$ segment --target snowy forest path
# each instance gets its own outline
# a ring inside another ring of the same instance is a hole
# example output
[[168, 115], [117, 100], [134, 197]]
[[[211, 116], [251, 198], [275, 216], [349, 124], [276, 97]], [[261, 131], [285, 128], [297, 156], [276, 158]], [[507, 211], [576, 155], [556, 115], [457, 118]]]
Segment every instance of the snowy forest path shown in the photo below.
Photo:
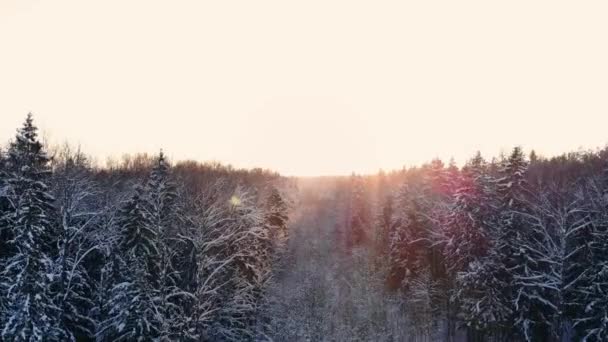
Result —
[[284, 270], [278, 274], [269, 292], [272, 305], [272, 328], [274, 341], [322, 341], [330, 332], [333, 320], [328, 319], [332, 314], [331, 301], [327, 300], [332, 298], [338, 290], [334, 281], [339, 278], [337, 266], [339, 262], [337, 258], [340, 247], [334, 233], [338, 220], [337, 209], [334, 201], [306, 197], [299, 199], [297, 207], [291, 218], [290, 231], [290, 241]]
[[273, 341], [391, 341], [404, 329], [405, 325], [390, 296], [386, 295], [383, 284], [383, 277], [372, 263], [372, 259], [365, 249], [357, 249], [347, 252], [344, 244], [343, 227], [347, 211], [343, 201], [336, 198], [336, 193], [316, 190], [313, 195], [306, 191], [300, 196], [297, 208], [291, 219], [290, 232], [290, 242], [284, 270], [277, 276], [269, 292], [271, 307], [271, 327]]

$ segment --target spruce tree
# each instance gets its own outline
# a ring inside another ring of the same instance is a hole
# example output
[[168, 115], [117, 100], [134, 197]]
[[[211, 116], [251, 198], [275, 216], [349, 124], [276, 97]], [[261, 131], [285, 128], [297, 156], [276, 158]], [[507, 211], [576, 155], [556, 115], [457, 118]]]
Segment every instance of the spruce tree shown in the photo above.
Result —
[[157, 243], [156, 245], [157, 232], [150, 227], [147, 223], [148, 217], [145, 206], [145, 195], [144, 190], [141, 186], [136, 185], [132, 196], [121, 209], [119, 213], [119, 220], [118, 224], [121, 230], [120, 252], [126, 259], [142, 259], [146, 264], [153, 263], [148, 265], [152, 270], [155, 266], [155, 263], [159, 253]]
[[486, 223], [489, 213], [489, 199], [484, 187], [484, 167], [485, 161], [479, 156], [470, 161], [463, 169], [462, 177], [459, 177], [458, 185], [453, 196], [453, 203], [446, 221], [444, 231], [446, 242], [444, 251], [449, 270], [452, 274], [466, 270], [470, 263], [477, 260], [486, 255], [489, 243], [488, 230]]
[[119, 263], [127, 274], [122, 274], [122, 279], [112, 287], [110, 304], [107, 310], [108, 317], [101, 326], [101, 336], [118, 340], [143, 339], [177, 339], [186, 323], [180, 298], [187, 294], [179, 288], [179, 273], [174, 264], [177, 254], [171, 241], [172, 237], [176, 235], [179, 218], [177, 206], [177, 190], [170, 176], [170, 167], [161, 151], [154, 164], [145, 187], [136, 186], [133, 196], [120, 211], [118, 224], [121, 233], [118, 251], [121, 259]]
[[145, 340], [153, 340], [160, 335], [162, 324], [157, 313], [159, 304], [153, 286], [158, 280], [157, 273], [152, 272], [159, 270], [158, 263], [160, 252], [157, 242], [158, 233], [150, 227], [145, 207], [144, 193], [142, 187], [136, 186], [133, 196], [120, 210], [118, 223], [121, 234], [117, 252], [120, 259], [119, 263], [123, 265], [119, 282], [113, 285], [110, 294], [110, 299], [107, 306], [108, 315], [101, 324], [98, 334], [98, 338], [125, 341], [136, 339]]
[[159, 339], [174, 339], [179, 336], [186, 323], [183, 314], [183, 297], [186, 293], [178, 287], [182, 284], [179, 270], [176, 266], [178, 251], [177, 235], [181, 218], [179, 207], [177, 201], [177, 189], [170, 173], [170, 166], [161, 150], [152, 168], [146, 188], [146, 199], [145, 203], [147, 216], [146, 224], [152, 231], [156, 232], [156, 244], [158, 248], [158, 258], [156, 268], [151, 270], [152, 274], [157, 276], [152, 286], [159, 299], [159, 315], [161, 323]]
[[3, 340], [12, 341], [64, 340], [69, 338], [59, 319], [61, 310], [53, 300], [53, 284], [55, 280], [54, 259], [57, 238], [52, 220], [54, 216], [53, 198], [49, 192], [47, 183], [50, 176], [49, 159], [42, 144], [38, 141], [37, 129], [34, 125], [32, 115], [28, 114], [23, 127], [19, 129], [14, 142], [10, 146], [8, 152], [8, 163], [9, 175], [6, 181], [10, 190], [8, 195], [15, 209], [8, 216], [11, 253], [6, 260], [1, 274], [3, 285], [9, 285], [6, 291], [7, 305], [6, 317], [1, 333]]
[[162, 151], [161, 151], [152, 168], [146, 188], [147, 195], [146, 196], [147, 208], [150, 224], [154, 225], [154, 230], [158, 231], [160, 238], [164, 239], [172, 233], [171, 228], [175, 228], [176, 224], [175, 220], [179, 217], [176, 209], [177, 201], [177, 189], [171, 178], [170, 171], [170, 167]]
[[486, 314], [495, 308], [494, 303], [485, 297], [490, 289], [483, 288], [489, 284], [476, 280], [486, 275], [476, 273], [484, 270], [480, 265], [487, 261], [488, 251], [491, 246], [489, 221], [491, 213], [491, 200], [486, 163], [479, 152], [463, 168], [459, 183], [454, 194], [454, 201], [446, 221], [444, 232], [446, 240], [444, 252], [450, 281], [454, 282], [451, 297], [451, 305], [460, 311], [462, 319], [468, 328], [469, 336], [479, 335], [479, 330], [491, 324], [492, 318]]
[[563, 265], [555, 269], [555, 265], [563, 264], [566, 253], [561, 245], [566, 243], [555, 243], [566, 226], [562, 222], [559, 227], [547, 224], [543, 214], [535, 214], [531, 202], [541, 203], [545, 200], [533, 198], [526, 177], [528, 165], [520, 148], [516, 147], [504, 164], [498, 184], [498, 191], [501, 203], [497, 249], [502, 257], [502, 275], [507, 283], [504, 293], [512, 299], [514, 314], [514, 324], [525, 341], [535, 341], [551, 335], [552, 326], [558, 321], [555, 317], [557, 313], [563, 272]]
[[500, 261], [496, 275], [503, 285], [501, 293], [505, 302], [510, 302], [513, 310], [513, 317], [506, 322], [507, 329], [513, 323], [525, 337], [536, 322], [532, 315], [532, 303], [521, 296], [522, 285], [517, 283], [516, 278], [524, 276], [533, 265], [530, 264], [529, 251], [521, 247], [530, 236], [530, 231], [522, 215], [527, 211], [525, 198], [527, 184], [526, 179], [527, 163], [520, 147], [515, 147], [509, 157], [502, 162], [497, 181], [498, 213], [496, 224], [495, 244], [493, 251], [498, 253]]
[[[464, 169], [464, 173], [473, 183], [475, 191], [480, 197], [476, 200], [480, 206], [475, 204], [468, 209], [477, 213], [471, 217], [471, 222], [476, 225], [477, 238], [487, 242], [486, 248], [487, 252], [483, 253], [483, 245], [471, 247], [480, 248], [481, 255], [471, 258], [465, 269], [457, 274], [455, 294], [454, 298], [460, 303], [465, 323], [472, 328], [471, 334], [482, 336], [479, 334], [496, 338], [513, 338], [515, 319], [514, 301], [516, 290], [514, 280], [522, 261], [520, 257], [518, 244], [522, 241], [525, 226], [519, 214], [523, 209], [522, 197], [524, 192], [526, 164], [521, 149], [517, 147], [508, 159], [503, 158], [499, 169], [494, 162], [486, 168], [479, 153]], [[496, 172], [497, 178], [492, 180], [491, 176], [484, 176]], [[463, 196], [461, 204], [466, 204], [467, 198]]]

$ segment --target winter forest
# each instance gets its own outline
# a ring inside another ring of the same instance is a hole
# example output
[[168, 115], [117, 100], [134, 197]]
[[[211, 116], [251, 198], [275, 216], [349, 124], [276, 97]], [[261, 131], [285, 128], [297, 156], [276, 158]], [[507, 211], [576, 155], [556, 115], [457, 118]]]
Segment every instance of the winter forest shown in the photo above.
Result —
[[119, 161], [100, 167], [81, 150], [68, 146], [53, 147], [43, 143], [31, 114], [0, 152], [0, 341], [515, 341], [608, 341], [608, 150], [584, 151], [548, 158], [517, 148], [493, 158], [476, 154], [462, 167], [435, 159], [424, 165], [370, 175], [303, 178], [286, 177], [261, 169], [243, 170], [215, 163], [168, 160], [161, 150], [157, 155], [126, 155]]

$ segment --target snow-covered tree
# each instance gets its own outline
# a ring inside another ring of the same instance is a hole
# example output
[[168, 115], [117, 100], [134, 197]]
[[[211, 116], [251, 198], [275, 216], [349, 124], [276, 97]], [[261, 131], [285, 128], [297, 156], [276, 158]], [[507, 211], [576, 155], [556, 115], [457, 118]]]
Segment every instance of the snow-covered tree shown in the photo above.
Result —
[[59, 212], [58, 225], [58, 253], [55, 259], [55, 301], [61, 310], [61, 320], [73, 340], [80, 338], [93, 338], [96, 322], [91, 312], [94, 306], [94, 281], [90, 272], [95, 270], [87, 269], [87, 261], [91, 262], [99, 247], [95, 237], [96, 230], [99, 229], [98, 220], [101, 211], [96, 200], [99, 195], [99, 190], [90, 177], [88, 160], [78, 151], [74, 153], [67, 147], [62, 150], [54, 166], [53, 187]]
[[121, 210], [119, 224], [121, 231], [119, 254], [125, 267], [121, 275], [122, 279], [112, 286], [107, 319], [102, 323], [99, 336], [119, 340], [130, 340], [135, 338], [142, 340], [176, 338], [175, 334], [180, 334], [179, 330], [185, 326], [177, 296], [188, 295], [179, 289], [178, 273], [173, 265], [176, 254], [170, 241], [170, 234], [175, 232], [178, 220], [176, 204], [176, 189], [169, 177], [169, 167], [164, 156], [161, 152], [150, 174], [146, 188], [137, 187], [133, 196]]
[[178, 253], [175, 249], [179, 247], [177, 236], [182, 222], [182, 212], [179, 207], [177, 188], [172, 178], [169, 165], [161, 151], [150, 174], [146, 189], [147, 193], [146, 201], [147, 223], [156, 234], [159, 251], [157, 269], [153, 271], [156, 275], [157, 281], [154, 285], [160, 299], [159, 307], [162, 324], [160, 335], [161, 339], [174, 339], [181, 335], [181, 330], [185, 328], [186, 321], [183, 316], [182, 297], [190, 294], [180, 289], [181, 282], [179, 269], [175, 264]]
[[221, 330], [227, 339], [234, 340], [249, 339], [253, 337], [253, 329], [255, 325], [255, 315], [258, 311], [261, 297], [271, 274], [272, 252], [269, 248], [272, 244], [270, 231], [264, 222], [263, 212], [254, 206], [252, 200], [246, 192], [237, 190], [232, 198], [239, 199], [232, 202], [229, 212], [229, 225], [237, 238], [230, 243], [231, 254], [236, 256], [232, 265], [232, 286], [226, 305], [220, 310], [222, 318], [227, 324], [223, 325]]
[[502, 293], [505, 287], [509, 286], [498, 273], [501, 263], [496, 254], [490, 253], [489, 255], [470, 263], [465, 271], [459, 272], [457, 276], [454, 295], [457, 301], [463, 322], [470, 328], [469, 336], [478, 340], [485, 337], [505, 338], [505, 331], [512, 328], [509, 324], [513, 312], [511, 302]]
[[[468, 228], [473, 228], [471, 237], [480, 245], [464, 243], [463, 250], [456, 248], [451, 254], [463, 255], [463, 263], [456, 259], [454, 265], [462, 268], [457, 274], [453, 298], [462, 307], [461, 312], [464, 322], [478, 334], [482, 332], [489, 336], [513, 338], [513, 327], [516, 321], [515, 314], [517, 288], [513, 278], [522, 271], [527, 260], [519, 247], [527, 233], [527, 227], [521, 214], [525, 212], [525, 174], [527, 165], [520, 148], [516, 147], [508, 159], [503, 160], [495, 181], [489, 182], [490, 178], [483, 175], [493, 171], [484, 166], [479, 155], [471, 161], [464, 171], [463, 185], [469, 183], [466, 195], [460, 192], [456, 204], [461, 206], [472, 200], [471, 194], [475, 194], [479, 205], [473, 204], [463, 216], [456, 211], [454, 215], [456, 226], [466, 223]], [[518, 320], [519, 327], [523, 327], [528, 323]], [[467, 252], [466, 244], [471, 247]]]
[[443, 226], [443, 234], [446, 240], [444, 247], [444, 251], [449, 270], [453, 274], [467, 269], [470, 263], [477, 260], [486, 255], [489, 247], [489, 230], [487, 222], [491, 213], [490, 204], [490, 191], [486, 175], [485, 162], [479, 154], [465, 166], [462, 175], [459, 179], [457, 187], [454, 193], [454, 201]]
[[[446, 281], [449, 300], [447, 309], [448, 313], [448, 336], [454, 335], [456, 328], [456, 317], [462, 310], [461, 295], [466, 293], [458, 287], [464, 283], [456, 281], [459, 273], [469, 270], [469, 266], [474, 262], [478, 262], [488, 254], [488, 249], [490, 245], [488, 221], [491, 210], [491, 190], [488, 186], [490, 182], [486, 174], [486, 164], [479, 153], [464, 166], [461, 173], [452, 172], [452, 198], [448, 203], [448, 207], [442, 212], [440, 232], [446, 269]], [[461, 319], [468, 323], [476, 319], [474, 315], [470, 317], [461, 314]], [[470, 326], [469, 331], [473, 331]]]
[[183, 258], [190, 261], [186, 272], [190, 281], [189, 285], [193, 295], [190, 305], [190, 318], [186, 336], [191, 340], [209, 340], [216, 325], [226, 288], [230, 286], [230, 267], [236, 257], [227, 250], [228, 242], [235, 237], [231, 230], [227, 229], [225, 215], [228, 200], [220, 195], [226, 185], [223, 181], [219, 181], [208, 189], [203, 199], [197, 201], [197, 211], [190, 219], [191, 223], [188, 229], [181, 234], [181, 240], [184, 246], [190, 252]]
[[98, 223], [99, 232], [104, 232], [95, 237], [98, 249], [96, 255], [98, 261], [96, 276], [91, 284], [94, 298], [94, 306], [90, 313], [91, 319], [95, 320], [95, 336], [97, 341], [103, 341], [105, 336], [109, 336], [111, 329], [110, 311], [115, 310], [112, 291], [115, 284], [119, 284], [125, 280], [121, 272], [126, 272], [127, 268], [119, 248], [121, 240], [120, 228], [116, 223], [120, 211], [113, 205], [106, 204]]
[[573, 262], [571, 266], [577, 276], [570, 281], [572, 290], [568, 300], [568, 318], [573, 319], [577, 338], [583, 341], [603, 341], [608, 339], [608, 223], [608, 168], [604, 168], [602, 175], [595, 179], [591, 179], [587, 184], [587, 190], [589, 221], [590, 229], [579, 230], [574, 237], [577, 243], [570, 252]]
[[573, 186], [564, 189], [542, 190], [527, 212], [522, 214], [530, 232], [520, 247], [530, 260], [521, 273], [515, 275], [515, 284], [518, 290], [515, 300], [516, 308], [522, 301], [528, 304], [533, 312], [525, 314], [532, 322], [522, 331], [526, 340], [534, 341], [544, 338], [558, 338], [572, 335], [573, 323], [575, 319], [572, 315], [574, 306], [579, 306], [581, 291], [589, 269], [582, 266], [580, 262], [588, 257], [589, 250], [584, 237], [588, 235], [592, 227], [587, 208], [582, 205], [582, 193]]
[[398, 207], [393, 231], [391, 235], [390, 248], [390, 258], [391, 270], [389, 276], [389, 286], [395, 289], [407, 289], [409, 285], [428, 264], [428, 248], [430, 245], [429, 232], [427, 228], [427, 223], [420, 205], [420, 199], [416, 198], [417, 192], [410, 186], [404, 185], [398, 195]]
[[507, 322], [506, 329], [513, 323], [520, 331], [529, 330], [532, 323], [529, 315], [531, 308], [531, 304], [517, 296], [520, 289], [513, 280], [516, 275], [524, 274], [530, 260], [525, 250], [521, 249], [521, 244], [528, 238], [529, 230], [521, 215], [526, 212], [526, 179], [527, 163], [521, 148], [515, 147], [509, 157], [503, 160], [496, 180], [497, 206], [498, 211], [495, 223], [494, 238], [494, 245], [491, 252], [496, 254], [493, 259], [498, 261], [495, 275], [503, 285], [500, 299], [512, 306], [514, 316], [512, 322]]
[[192, 318], [188, 332], [191, 339], [240, 341], [252, 339], [255, 335], [256, 315], [259, 311], [260, 297], [265, 288], [271, 272], [272, 256], [268, 247], [272, 245], [270, 232], [264, 221], [263, 212], [254, 206], [250, 195], [241, 188], [237, 188], [230, 197], [211, 195], [212, 200], [201, 203], [199, 214], [195, 217], [193, 228], [184, 240], [190, 241], [194, 248], [194, 257], [196, 261], [196, 283], [193, 295]]
[[6, 290], [7, 308], [1, 334], [3, 340], [18, 341], [65, 340], [69, 338], [60, 319], [60, 309], [54, 301], [53, 284], [55, 280], [54, 258], [57, 238], [53, 225], [54, 209], [54, 199], [49, 191], [48, 182], [50, 178], [49, 159], [42, 144], [38, 140], [37, 129], [34, 125], [32, 115], [29, 113], [23, 126], [19, 129], [14, 142], [9, 147], [7, 159], [9, 174], [6, 180], [8, 188], [8, 196], [13, 209], [8, 218], [11, 252], [7, 257], [1, 272], [2, 286]]

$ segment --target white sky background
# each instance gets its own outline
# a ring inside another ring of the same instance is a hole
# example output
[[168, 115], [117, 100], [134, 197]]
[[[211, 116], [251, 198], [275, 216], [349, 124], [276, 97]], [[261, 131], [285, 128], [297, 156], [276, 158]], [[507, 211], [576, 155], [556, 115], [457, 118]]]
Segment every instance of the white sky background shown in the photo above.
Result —
[[437, 157], [462, 161], [480, 150], [488, 157], [516, 144], [550, 155], [577, 149], [603, 147], [608, 137], [608, 1], [488, 1], [365, 1], [341, 0], [273, 1], [27, 0], [0, 0], [0, 142], [9, 141], [29, 110], [54, 142], [70, 141], [101, 160], [126, 153], [158, 151], [161, 147], [174, 159], [217, 160], [240, 167], [265, 166], [289, 175], [347, 174], [352, 171], [371, 172], [424, 162]]

